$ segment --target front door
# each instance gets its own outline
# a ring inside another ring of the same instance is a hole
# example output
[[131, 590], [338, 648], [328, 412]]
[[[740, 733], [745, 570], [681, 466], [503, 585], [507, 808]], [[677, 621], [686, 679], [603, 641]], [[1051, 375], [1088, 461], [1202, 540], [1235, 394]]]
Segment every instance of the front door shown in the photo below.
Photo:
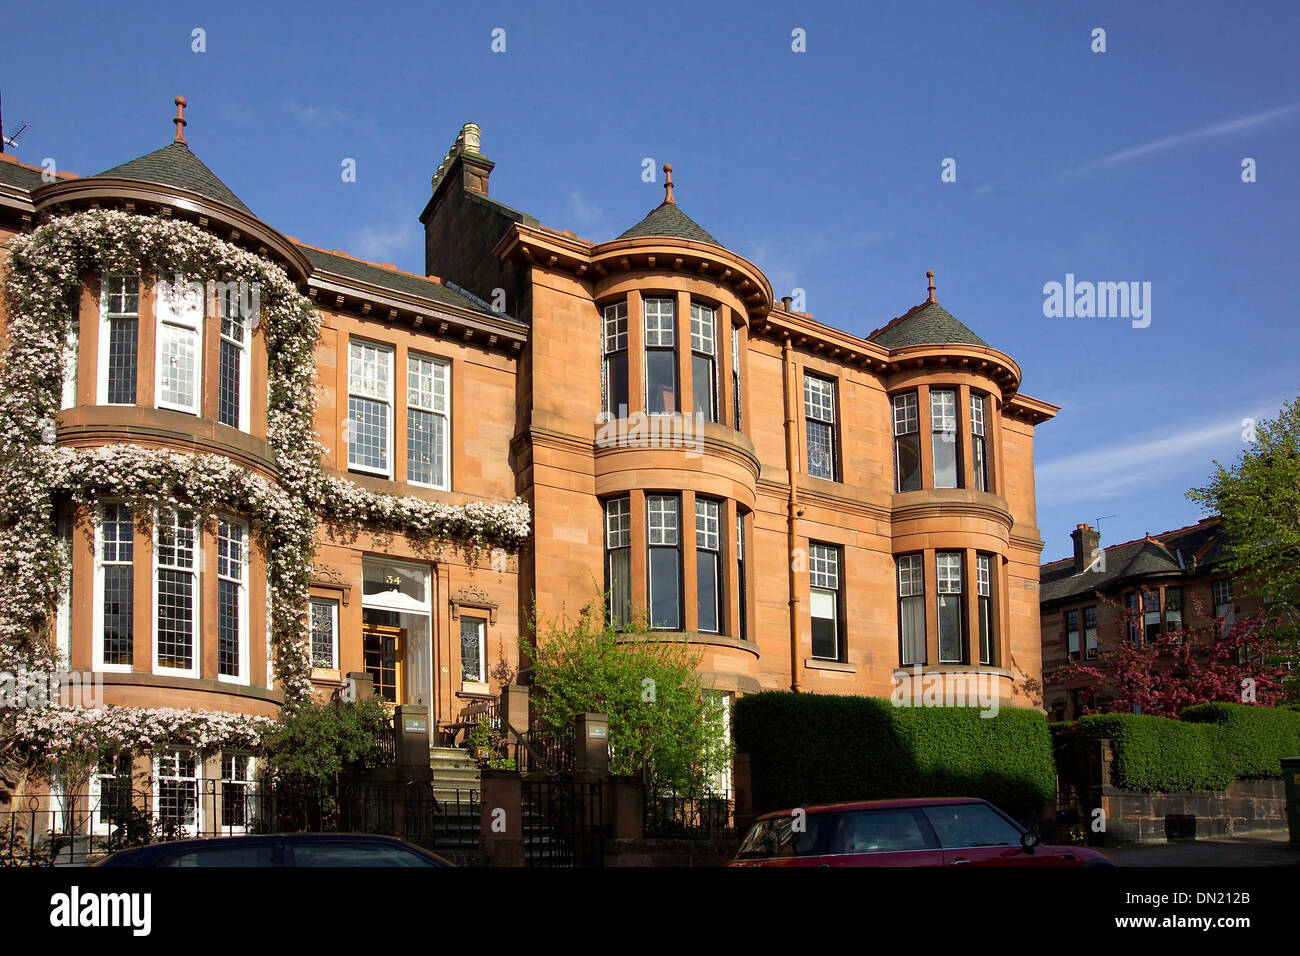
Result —
[[401, 704], [404, 700], [402, 677], [402, 664], [406, 641], [406, 629], [368, 622], [363, 625], [363, 650], [365, 671], [371, 675], [376, 695], [395, 704]]

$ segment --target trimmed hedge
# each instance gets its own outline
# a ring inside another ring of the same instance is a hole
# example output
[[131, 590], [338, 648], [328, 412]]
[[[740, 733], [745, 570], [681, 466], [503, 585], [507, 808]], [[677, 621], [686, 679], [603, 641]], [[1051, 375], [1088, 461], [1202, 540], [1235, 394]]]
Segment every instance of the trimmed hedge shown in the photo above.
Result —
[[751, 755], [754, 775], [754, 809], [758, 812], [820, 803], [927, 796], [971, 796], [985, 798], [1022, 820], [1036, 817], [1055, 791], [1054, 768], [1046, 720], [1040, 712], [1004, 706], [995, 717], [981, 717], [977, 707], [895, 707], [888, 699], [762, 691], [736, 700], [733, 724], [737, 752]]
[[1077, 733], [1084, 738], [1110, 738], [1114, 755], [1111, 771], [1112, 784], [1121, 789], [1145, 792], [1168, 792], [1198, 790], [1223, 790], [1239, 779], [1280, 778], [1280, 757], [1300, 755], [1300, 711], [1239, 704], [1211, 703], [1186, 708], [1178, 719], [1147, 715], [1115, 714], [1083, 716], [1077, 723]]

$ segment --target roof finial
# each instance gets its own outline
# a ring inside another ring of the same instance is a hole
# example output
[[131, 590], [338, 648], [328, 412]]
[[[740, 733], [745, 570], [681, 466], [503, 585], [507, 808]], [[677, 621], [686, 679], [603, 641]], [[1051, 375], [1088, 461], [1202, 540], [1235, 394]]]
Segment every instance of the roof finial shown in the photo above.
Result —
[[175, 143], [185, 144], [186, 142], [183, 130], [187, 123], [183, 114], [184, 108], [187, 104], [186, 99], [182, 96], [176, 96], [174, 102], [177, 107], [177, 113], [173, 121], [176, 125], [176, 130], [174, 138]]
[[665, 163], [662, 169], [666, 175], [665, 189], [666, 193], [665, 203], [670, 204], [675, 204], [673, 193], [674, 184], [672, 178], [673, 165]]
[[929, 280], [928, 287], [928, 301], [932, 303], [937, 302], [935, 295], [935, 285], [933, 280], [935, 274], [933, 270], [928, 270], [926, 274]]

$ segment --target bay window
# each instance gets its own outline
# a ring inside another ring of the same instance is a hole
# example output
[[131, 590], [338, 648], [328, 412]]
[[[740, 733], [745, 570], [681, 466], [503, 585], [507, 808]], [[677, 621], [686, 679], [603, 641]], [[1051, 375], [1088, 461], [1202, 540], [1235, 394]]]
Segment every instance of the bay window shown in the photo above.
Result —
[[807, 473], [811, 476], [832, 480], [836, 480], [837, 458], [835, 427], [836, 386], [834, 381], [805, 372], [804, 379], [804, 391], [807, 455]]
[[696, 498], [696, 590], [698, 617], [698, 631], [716, 633], [721, 631], [721, 605], [720, 502], [710, 499]]
[[645, 409], [648, 414], [672, 414], [678, 411], [677, 390], [677, 369], [675, 343], [675, 301], [669, 298], [646, 298], [644, 303], [645, 387]]
[[218, 291], [218, 308], [220, 319], [220, 341], [218, 387], [218, 418], [221, 423], [245, 431], [249, 430], [249, 399], [248, 338], [250, 317], [244, 314], [243, 301], [238, 288], [226, 287]]
[[980, 652], [980, 664], [991, 665], [995, 663], [996, 631], [994, 623], [992, 590], [993, 586], [993, 557], [987, 554], [976, 554], [977, 609], [979, 628]]
[[692, 302], [691, 307], [690, 325], [692, 369], [693, 414], [711, 422], [717, 422], [716, 353], [716, 310], [711, 307]]
[[392, 348], [353, 340], [349, 343], [349, 405], [347, 439], [349, 468], [390, 477], [392, 401]]
[[990, 491], [986, 427], [985, 417], [986, 409], [986, 399], [982, 394], [971, 393], [971, 429], [972, 459], [975, 489], [986, 492]]
[[155, 800], [158, 821], [165, 829], [177, 829], [190, 835], [199, 828], [199, 774], [200, 764], [193, 750], [171, 750], [158, 755], [155, 759]]
[[956, 392], [952, 390], [930, 389], [933, 472], [933, 488], [959, 488], [959, 477], [956, 404]]
[[155, 670], [181, 672], [186, 676], [198, 677], [199, 604], [197, 582], [197, 531], [193, 513], [175, 509], [160, 512], [155, 519], [155, 605], [154, 642]]
[[682, 625], [680, 530], [680, 502], [676, 495], [647, 495], [648, 597], [651, 628], [674, 631], [680, 630]]
[[246, 754], [223, 752], [220, 757], [221, 765], [221, 827], [226, 833], [244, 832], [254, 821], [255, 810], [254, 799], [254, 758]]
[[603, 308], [602, 325], [602, 409], [609, 418], [626, 418], [629, 403], [628, 372], [628, 335], [626, 302], [619, 302]]
[[99, 353], [98, 400], [100, 404], [135, 404], [137, 390], [138, 327], [139, 319], [139, 275], [106, 275], [102, 278]]
[[923, 558], [922, 554], [899, 555], [897, 562], [898, 598], [900, 637], [900, 663], [907, 666], [927, 663]]
[[921, 489], [921, 460], [918, 399], [915, 391], [895, 396], [892, 400], [896, 491], [901, 493]]
[[936, 552], [937, 611], [939, 648], [939, 663], [965, 663], [963, 615], [963, 557], [961, 552]]
[[449, 419], [449, 388], [450, 366], [446, 360], [410, 353], [408, 357], [407, 426], [407, 480], [412, 483], [448, 490], [449, 486], [448, 466], [450, 458], [448, 447], [450, 430]]
[[809, 549], [810, 607], [812, 630], [812, 656], [817, 659], [840, 660], [842, 653], [840, 627], [842, 604], [841, 597], [840, 548], [831, 545], [812, 543]]
[[1160, 596], [1158, 590], [1154, 591], [1144, 591], [1142, 596], [1143, 602], [1143, 636], [1145, 643], [1150, 644], [1159, 638], [1161, 631]]
[[247, 527], [241, 522], [220, 518], [217, 523], [217, 612], [218, 678], [248, 683], [248, 654]]
[[733, 426], [736, 431], [742, 431], [741, 369], [740, 350], [740, 326], [732, 326], [732, 381], [733, 403]]
[[629, 497], [623, 497], [605, 501], [605, 548], [606, 552], [605, 587], [608, 603], [608, 622], [617, 630], [626, 630], [631, 618], [631, 510]]
[[747, 640], [747, 600], [745, 522], [744, 515], [738, 511], [736, 525], [737, 538], [736, 543], [736, 575], [738, 594], [738, 608], [737, 637], [743, 640]]
[[1182, 588], [1173, 586], [1165, 587], [1165, 628], [1167, 633], [1176, 634], [1183, 629]]
[[205, 311], [203, 294], [180, 280], [173, 283], [158, 282], [159, 293], [155, 299], [157, 314], [156, 387], [156, 406], [199, 415], [201, 403], [201, 373], [202, 357], [201, 334]]
[[94, 661], [106, 669], [130, 669], [133, 662], [134, 629], [133, 624], [134, 580], [134, 516], [132, 508], [124, 503], [105, 502], [100, 505], [97, 528], [94, 592]]

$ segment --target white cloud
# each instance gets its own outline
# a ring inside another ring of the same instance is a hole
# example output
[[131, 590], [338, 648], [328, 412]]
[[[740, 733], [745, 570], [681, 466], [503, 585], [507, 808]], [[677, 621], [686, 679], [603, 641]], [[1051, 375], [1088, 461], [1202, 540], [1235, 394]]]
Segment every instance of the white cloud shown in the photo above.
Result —
[[1140, 145], [1116, 152], [1092, 161], [1076, 169], [1076, 173], [1087, 172], [1098, 168], [1116, 165], [1175, 148], [1190, 143], [1222, 136], [1265, 125], [1291, 113], [1300, 108], [1300, 104], [1292, 104], [1284, 107], [1248, 115], [1224, 122], [1209, 125], [1193, 130], [1160, 138]]
[[1197, 467], [1206, 471], [1215, 451], [1221, 451], [1240, 439], [1242, 417], [1223, 414], [1203, 423], [1190, 423], [1159, 430], [1125, 443], [1108, 445], [1072, 454], [1044, 463], [1036, 468], [1037, 496], [1040, 502], [1054, 506], [1077, 501], [1121, 496], [1138, 488]]

